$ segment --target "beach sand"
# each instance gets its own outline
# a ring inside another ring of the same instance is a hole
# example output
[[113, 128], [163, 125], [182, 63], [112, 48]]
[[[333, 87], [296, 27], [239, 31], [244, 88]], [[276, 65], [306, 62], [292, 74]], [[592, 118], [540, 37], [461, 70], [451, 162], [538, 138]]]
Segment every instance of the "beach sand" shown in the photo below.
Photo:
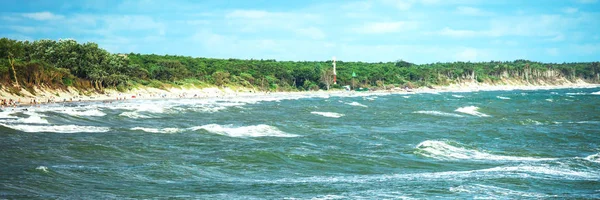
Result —
[[0, 90], [0, 97], [1, 99], [18, 101], [20, 106], [30, 105], [35, 100], [36, 104], [59, 103], [77, 102], [88, 101], [115, 101], [145, 99], [206, 98], [231, 98], [242, 97], [292, 95], [333, 95], [362, 93], [371, 94], [383, 93], [402, 94], [425, 93], [456, 92], [492, 91], [509, 90], [542, 90], [568, 88], [589, 88], [600, 87], [600, 84], [590, 84], [583, 81], [577, 81], [575, 82], [565, 82], [559, 85], [537, 85], [517, 83], [513, 83], [498, 85], [485, 84], [474, 82], [466, 82], [459, 84], [453, 84], [446, 86], [439, 86], [415, 88], [411, 89], [393, 88], [363, 92], [347, 91], [343, 90], [317, 91], [283, 92], [271, 92], [259, 91], [249, 88], [237, 88], [233, 89], [228, 87], [219, 88], [215, 87], [203, 88], [190, 87], [182, 88], [171, 88], [167, 90], [145, 87], [141, 87], [125, 92], [108, 89], [103, 93], [88, 93], [87, 95], [72, 88], [64, 90], [36, 89], [36, 94], [34, 95], [25, 90], [21, 90], [21, 96], [12, 94], [5, 90]]

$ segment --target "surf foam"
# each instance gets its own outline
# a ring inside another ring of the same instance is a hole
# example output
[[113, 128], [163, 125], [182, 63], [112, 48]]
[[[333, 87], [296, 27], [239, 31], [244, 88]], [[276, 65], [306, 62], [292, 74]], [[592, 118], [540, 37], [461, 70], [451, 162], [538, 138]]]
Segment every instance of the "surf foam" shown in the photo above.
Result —
[[131, 130], [140, 130], [145, 132], [154, 133], [175, 133], [180, 132], [183, 130], [176, 128], [164, 128], [160, 129], [156, 128], [150, 128], [138, 127], [135, 127], [130, 129]]
[[592, 162], [600, 163], [600, 153], [596, 153], [598, 154], [594, 154], [586, 157], [585, 159]]
[[143, 119], [147, 118], [151, 118], [150, 116], [144, 115], [137, 112], [124, 112], [118, 115], [121, 116], [122, 116], [134, 119], [138, 119], [142, 118]]
[[320, 112], [314, 111], [310, 113], [312, 114], [321, 115], [321, 116], [333, 118], [339, 118], [345, 115], [343, 114], [342, 114], [331, 112]]
[[257, 125], [237, 127], [234, 127], [230, 125], [224, 126], [217, 124], [210, 124], [201, 126], [189, 128], [193, 131], [202, 129], [212, 133], [234, 137], [297, 137], [297, 135], [286, 133], [282, 131], [275, 127], [263, 124]]
[[65, 125], [43, 126], [21, 125], [14, 125], [0, 124], [1, 125], [15, 130], [34, 133], [41, 132], [67, 133], [71, 133], [94, 132], [107, 132], [111, 129], [110, 128], [106, 127], [84, 126], [72, 125]]
[[60, 110], [56, 111], [64, 114], [67, 114], [73, 116], [105, 116], [106, 114], [97, 109], [85, 110], [67, 109], [63, 110]]
[[500, 96], [495, 96], [499, 99], [508, 100], [512, 98]]
[[39, 166], [34, 169], [39, 170], [43, 172], [48, 173], [48, 168], [44, 166]]
[[368, 107], [368, 106], [361, 104], [357, 102], [352, 102], [350, 103], [346, 103], [347, 105], [356, 106], [364, 107]]
[[427, 140], [422, 142], [416, 146], [417, 151], [415, 152], [424, 156], [433, 158], [441, 160], [482, 160], [505, 161], [533, 161], [556, 160], [551, 158], [542, 158], [524, 157], [508, 156], [496, 155], [462, 147], [454, 146], [443, 141], [431, 140]]
[[460, 95], [452, 95], [453, 97], [458, 98], [464, 98], [464, 96]]
[[416, 111], [412, 113], [423, 114], [439, 116], [454, 117], [464, 117], [461, 115], [452, 113], [448, 113], [439, 111]]
[[473, 106], [467, 106], [465, 107], [461, 107], [455, 110], [456, 112], [460, 112], [463, 113], [480, 117], [490, 117], [489, 115], [479, 112], [478, 111], [479, 107]]

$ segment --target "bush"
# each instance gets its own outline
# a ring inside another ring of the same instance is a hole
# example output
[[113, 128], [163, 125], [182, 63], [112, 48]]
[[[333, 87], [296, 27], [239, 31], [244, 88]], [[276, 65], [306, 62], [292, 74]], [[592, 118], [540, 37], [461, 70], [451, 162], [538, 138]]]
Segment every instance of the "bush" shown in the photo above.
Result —
[[66, 86], [72, 86], [73, 84], [73, 79], [69, 77], [63, 77], [62, 79], [62, 83]]

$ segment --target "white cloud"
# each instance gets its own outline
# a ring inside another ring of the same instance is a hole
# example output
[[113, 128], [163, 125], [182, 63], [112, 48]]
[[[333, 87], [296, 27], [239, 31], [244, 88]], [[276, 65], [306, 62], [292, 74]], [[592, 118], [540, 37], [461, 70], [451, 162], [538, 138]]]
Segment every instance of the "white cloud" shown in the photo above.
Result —
[[467, 48], [463, 50], [457, 53], [456, 53], [455, 57], [457, 61], [476, 61], [479, 53], [478, 54], [478, 50], [473, 48]]
[[64, 16], [60, 15], [56, 15], [50, 12], [36, 12], [34, 13], [26, 13], [22, 14], [22, 16], [28, 18], [41, 21], [48, 20], [59, 20], [64, 18]]
[[551, 39], [548, 40], [554, 42], [559, 42], [564, 40], [565, 38], [563, 34], [562, 33], [557, 35], [556, 36], [551, 38]]
[[559, 54], [559, 49], [557, 48], [547, 48], [546, 51], [547, 54], [553, 56], [558, 56]]
[[384, 3], [388, 5], [393, 6], [398, 9], [404, 11], [409, 10], [412, 6], [413, 1], [411, 0], [383, 0]]
[[562, 10], [564, 13], [571, 14], [578, 12], [578, 8], [568, 7], [566, 8], [565, 8]]
[[445, 28], [439, 31], [438, 34], [445, 36], [458, 37], [472, 37], [480, 35], [482, 35], [482, 33], [477, 31], [469, 30], [458, 30], [452, 29], [448, 27], [445, 27]]
[[303, 36], [307, 36], [310, 38], [318, 40], [323, 39], [327, 36], [326, 35], [321, 29], [314, 27], [310, 27], [306, 28], [297, 29], [296, 32], [296, 33]]
[[587, 4], [592, 4], [598, 2], [598, 0], [577, 0], [578, 3]]
[[276, 15], [275, 13], [259, 10], [236, 10], [226, 14], [226, 18], [237, 18], [254, 19], [265, 18], [267, 17]]
[[417, 22], [407, 21], [397, 21], [395, 22], [375, 22], [367, 23], [364, 25], [355, 29], [355, 31], [363, 33], [372, 34], [392, 33], [416, 29], [418, 25]]
[[465, 6], [460, 6], [456, 8], [456, 13], [461, 15], [478, 16], [484, 16], [491, 15], [491, 13], [483, 11], [481, 9], [473, 7]]
[[22, 33], [32, 33], [36, 32], [36, 28], [28, 26], [9, 26], [8, 28], [15, 31]]

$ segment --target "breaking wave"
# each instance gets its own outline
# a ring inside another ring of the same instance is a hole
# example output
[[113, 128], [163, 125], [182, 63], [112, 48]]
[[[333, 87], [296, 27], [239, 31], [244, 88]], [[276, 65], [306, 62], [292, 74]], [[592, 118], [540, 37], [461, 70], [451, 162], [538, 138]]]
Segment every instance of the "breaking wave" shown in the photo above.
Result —
[[101, 111], [96, 109], [86, 110], [67, 109], [63, 110], [58, 110], [57, 112], [70, 115], [73, 116], [105, 116], [106, 114]]
[[175, 128], [164, 128], [160, 129], [156, 128], [150, 128], [138, 127], [135, 127], [130, 129], [131, 130], [140, 130], [145, 132], [154, 133], [177, 133], [182, 131], [181, 129]]
[[310, 113], [312, 114], [321, 115], [321, 116], [333, 118], [339, 118], [345, 115], [343, 114], [342, 114], [331, 112], [320, 112], [314, 111]]
[[461, 115], [452, 113], [448, 113], [439, 111], [416, 111], [412, 113], [423, 114], [438, 116], [455, 117], [464, 117]]
[[585, 159], [592, 162], [600, 163], [600, 153], [596, 153], [598, 154], [594, 154], [586, 157]]
[[523, 157], [510, 156], [496, 155], [488, 153], [449, 144], [443, 141], [430, 140], [426, 140], [417, 145], [416, 147], [417, 151], [415, 152], [424, 156], [433, 158], [441, 160], [482, 160], [505, 161], [533, 161], [556, 160], [553, 158], [545, 158]]
[[352, 102], [350, 103], [346, 103], [347, 105], [356, 106], [364, 107], [368, 107], [368, 106], [361, 104], [357, 102]]
[[194, 131], [202, 129], [212, 133], [234, 137], [299, 137], [297, 135], [286, 133], [282, 131], [275, 127], [263, 124], [257, 125], [237, 127], [234, 127], [230, 125], [223, 126], [218, 124], [210, 124], [196, 127], [189, 128]]
[[512, 98], [500, 96], [495, 96], [499, 99], [508, 100]]
[[456, 112], [460, 112], [463, 113], [480, 117], [490, 117], [489, 115], [479, 112], [478, 111], [479, 107], [473, 106], [467, 106], [465, 107], [461, 107], [455, 110]]
[[122, 116], [134, 119], [139, 119], [152, 118], [149, 116], [141, 114], [138, 112], [124, 112], [118, 115], [121, 116]]
[[34, 133], [41, 132], [67, 133], [76, 133], [91, 132], [89, 133], [98, 132], [107, 132], [111, 129], [107, 127], [84, 126], [72, 125], [62, 125], [44, 126], [22, 125], [16, 125], [0, 124], [1, 125], [15, 130]]

